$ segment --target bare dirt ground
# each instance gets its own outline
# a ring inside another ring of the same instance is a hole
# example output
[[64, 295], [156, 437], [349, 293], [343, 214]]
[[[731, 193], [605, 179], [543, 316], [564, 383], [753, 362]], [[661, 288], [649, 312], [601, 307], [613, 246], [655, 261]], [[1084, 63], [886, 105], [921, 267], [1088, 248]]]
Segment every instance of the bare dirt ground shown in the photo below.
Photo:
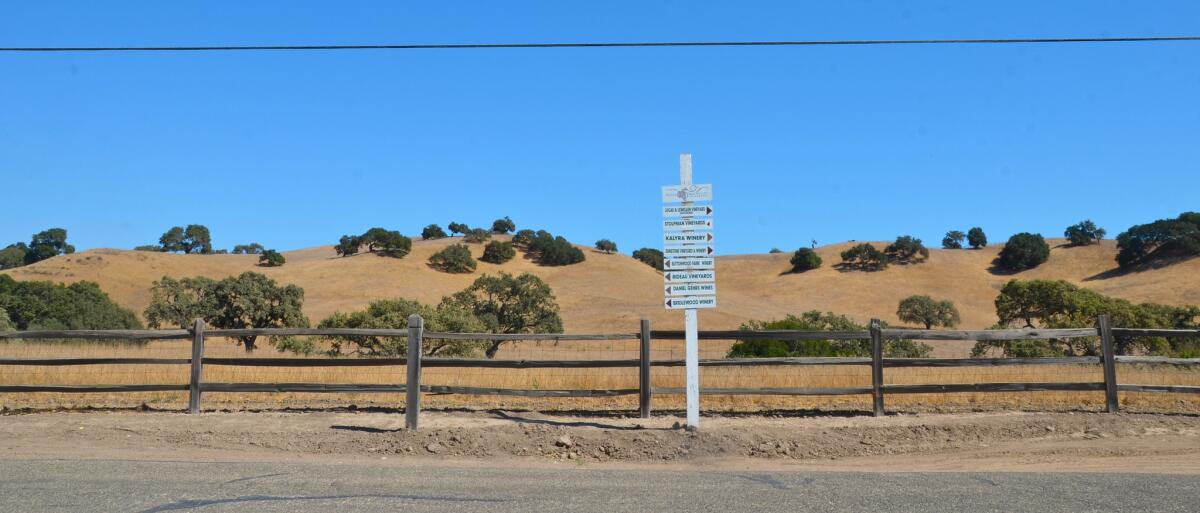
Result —
[[466, 465], [506, 463], [519, 466], [662, 467], [901, 471], [1086, 471], [1200, 474], [1200, 416], [1178, 415], [1074, 413], [992, 413], [891, 415], [881, 418], [856, 415], [714, 416], [703, 418], [701, 431], [693, 433], [678, 428], [679, 417], [667, 415], [646, 419], [617, 416], [553, 415], [519, 411], [423, 411], [419, 431], [404, 431], [401, 411], [208, 412], [198, 416], [175, 413], [124, 410], [116, 411], [13, 413], [0, 416], [0, 459], [85, 458], [165, 460], [377, 462]]

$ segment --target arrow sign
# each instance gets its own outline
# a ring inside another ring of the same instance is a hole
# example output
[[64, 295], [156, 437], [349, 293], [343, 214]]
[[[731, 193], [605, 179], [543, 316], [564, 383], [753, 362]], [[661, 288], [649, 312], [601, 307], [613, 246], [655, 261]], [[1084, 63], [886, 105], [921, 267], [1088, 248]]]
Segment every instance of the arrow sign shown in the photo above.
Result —
[[716, 294], [716, 287], [715, 283], [687, 283], [685, 284], [676, 284], [666, 285], [664, 288], [666, 296], [689, 296], [706, 295], [711, 296]]
[[663, 252], [665, 256], [683, 257], [696, 256], [712, 256], [714, 251], [711, 245], [703, 246], [665, 246]]
[[716, 299], [714, 295], [713, 297], [696, 297], [674, 298], [667, 298], [664, 302], [666, 309], [691, 309], [712, 308], [716, 308]]
[[677, 272], [668, 272], [664, 273], [664, 281], [668, 284], [707, 282], [715, 282], [715, 271], [681, 271]]
[[671, 185], [662, 187], [663, 202], [681, 202], [712, 201], [712, 184], [690, 184], [688, 185]]
[[715, 268], [715, 258], [669, 258], [664, 260], [663, 264], [665, 270], [711, 270]]
[[664, 244], [705, 244], [712, 243], [714, 238], [712, 232], [704, 232], [700, 233], [670, 233], [664, 234]]
[[668, 219], [663, 221], [663, 228], [664, 232], [669, 232], [691, 230], [711, 230], [713, 226], [712, 218], [686, 218], [684, 219]]
[[713, 215], [713, 207], [709, 206], [663, 206], [663, 217], [682, 217], [709, 216]]

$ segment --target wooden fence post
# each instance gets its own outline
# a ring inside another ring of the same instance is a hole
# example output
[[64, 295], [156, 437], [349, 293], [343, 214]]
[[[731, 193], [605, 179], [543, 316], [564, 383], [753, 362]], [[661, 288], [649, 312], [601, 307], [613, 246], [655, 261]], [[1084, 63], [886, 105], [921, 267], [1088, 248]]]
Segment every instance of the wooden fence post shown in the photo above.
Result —
[[883, 348], [884, 344], [881, 326], [879, 319], [871, 319], [869, 328], [871, 340], [872, 370], [872, 384], [873, 414], [877, 417], [885, 415], [883, 389]]
[[1110, 413], [1116, 413], [1119, 408], [1117, 382], [1115, 366], [1115, 360], [1114, 339], [1110, 324], [1110, 316], [1102, 313], [1097, 319], [1101, 342], [1102, 361], [1105, 388], [1106, 410]]
[[204, 332], [205, 324], [202, 319], [195, 319], [193, 325], [192, 333], [193, 337], [190, 367], [189, 396], [189, 413], [194, 414], [200, 413], [202, 370], [202, 363], [204, 351]]
[[651, 355], [650, 351], [651, 335], [651, 328], [649, 319], [642, 319], [640, 322], [640, 349], [639, 372], [639, 404], [640, 418], [646, 419], [650, 417], [651, 407], [651, 389], [652, 385], [651, 380]]
[[408, 335], [406, 361], [407, 373], [406, 388], [405, 425], [408, 430], [417, 430], [420, 410], [421, 386], [421, 371], [423, 327], [423, 319], [418, 314], [412, 314], [408, 319]]

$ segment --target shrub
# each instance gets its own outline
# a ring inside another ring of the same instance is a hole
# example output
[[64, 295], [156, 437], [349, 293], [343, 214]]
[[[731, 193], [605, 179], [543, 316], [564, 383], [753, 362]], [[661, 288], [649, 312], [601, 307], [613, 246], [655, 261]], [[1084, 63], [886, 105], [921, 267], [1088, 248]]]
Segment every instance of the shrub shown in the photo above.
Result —
[[662, 272], [664, 268], [664, 256], [661, 250], [646, 247], [636, 250], [632, 254], [633, 258], [646, 264]]
[[470, 229], [465, 235], [463, 241], [469, 243], [481, 243], [485, 242], [491, 238], [491, 233], [486, 230], [478, 228]]
[[235, 245], [231, 253], [234, 254], [262, 254], [265, 250], [263, 245], [256, 243], [252, 243], [244, 245]]
[[888, 263], [887, 255], [870, 244], [865, 243], [849, 248], [841, 253], [842, 265], [847, 268], [868, 271], [878, 271], [886, 268]]
[[792, 272], [802, 272], [818, 268], [822, 265], [822, 259], [813, 249], [807, 248], [801, 248], [796, 250], [790, 260], [792, 267]]
[[1048, 260], [1050, 253], [1050, 247], [1041, 235], [1024, 232], [1013, 235], [1008, 241], [1000, 252], [997, 262], [1000, 267], [1013, 272], [1017, 272], [1034, 268]]
[[468, 247], [463, 244], [453, 244], [433, 254], [429, 259], [430, 264], [434, 267], [445, 272], [452, 273], [468, 273], [473, 272], [478, 265], [472, 256]]
[[280, 253], [272, 249], [270, 250], [266, 250], [261, 253], [259, 259], [259, 265], [266, 267], [276, 267], [284, 265], [285, 261], [285, 257]]
[[[470, 312], [459, 308], [436, 308], [410, 299], [386, 299], [372, 302], [365, 310], [348, 314], [336, 313], [320, 322], [319, 328], [400, 329], [406, 329], [408, 317], [413, 314], [421, 315], [426, 330], [439, 332], [470, 333], [486, 332], [487, 326]], [[352, 355], [366, 357], [407, 357], [407, 337], [347, 336], [326, 337], [331, 347], [328, 352], [331, 356]], [[432, 339], [426, 338], [422, 346], [423, 356], [458, 357], [476, 357], [487, 346], [485, 341], [476, 341]], [[315, 349], [310, 346], [287, 347], [294, 352], [308, 353]]]
[[950, 230], [945, 236], [942, 241], [943, 248], [948, 249], [962, 249], [963, 243], [967, 236], [963, 232], [956, 230]]
[[890, 261], [905, 264], [919, 262], [927, 259], [929, 255], [929, 251], [923, 244], [921, 239], [914, 238], [907, 235], [897, 237], [895, 242], [887, 246], [884, 252]]
[[[869, 357], [871, 353], [870, 340], [793, 340], [753, 339], [736, 341], [730, 349], [727, 357]], [[868, 329], [843, 315], [812, 310], [799, 316], [789, 315], [778, 321], [750, 321], [741, 325], [740, 330], [793, 330], [816, 331], [862, 331]], [[926, 344], [909, 340], [887, 340], [883, 351], [887, 357], [924, 357], [931, 353], [932, 347]]]
[[575, 264], [584, 261], [585, 257], [583, 252], [571, 244], [564, 238], [560, 236], [556, 237], [544, 230], [539, 230], [526, 246], [526, 251], [541, 265], [554, 266]]
[[1094, 242], [1098, 243], [1103, 239], [1106, 234], [1106, 230], [1098, 227], [1090, 220], [1085, 220], [1065, 228], [1064, 235], [1072, 245], [1088, 245]]
[[[144, 313], [150, 327], [174, 326], [180, 328], [189, 328], [195, 318], [202, 319], [213, 328], [232, 329], [282, 327], [308, 327], [308, 321], [302, 311], [304, 290], [294, 285], [280, 286], [272, 279], [260, 273], [246, 272], [238, 276], [217, 280], [201, 277], [177, 279], [167, 277], [155, 282], [151, 289], [151, 301]], [[236, 337], [248, 353], [255, 350], [257, 336]], [[278, 345], [278, 340], [272, 337], [271, 342]]]
[[906, 322], [923, 324], [927, 330], [935, 326], [948, 327], [956, 326], [960, 321], [960, 315], [954, 304], [948, 300], [935, 300], [925, 295], [913, 295], [902, 300], [898, 305], [897, 315], [900, 320]]
[[6, 275], [0, 275], [0, 311], [7, 312], [4, 319], [14, 330], [66, 330], [89, 329], [141, 329], [142, 325], [135, 313], [116, 304], [95, 282], [79, 281], [68, 285], [46, 281], [17, 281]]
[[601, 239], [595, 242], [595, 249], [609, 254], [617, 251], [617, 247], [616, 243], [610, 240], [606, 239]]
[[505, 234], [513, 232], [516, 228], [514, 223], [507, 215], [505, 218], [494, 220], [492, 227], [492, 232], [498, 234]]
[[446, 232], [437, 224], [430, 224], [423, 229], [421, 234], [422, 240], [428, 240], [444, 238], [448, 236]]
[[511, 242], [491, 241], [485, 246], [483, 254], [480, 259], [485, 262], [496, 264], [502, 264], [514, 258], [516, 252]]
[[777, 247], [772, 247], [768, 252], [768, 254], [778, 254], [783, 252], [782, 250]]
[[[562, 331], [562, 321], [559, 315], [559, 308], [550, 287], [538, 277], [526, 273], [516, 276], [502, 272], [497, 276], [485, 275], [477, 279], [470, 287], [443, 299], [438, 308], [452, 308], [470, 312], [485, 324], [489, 333], [554, 333]], [[505, 340], [488, 341], [485, 356], [493, 358]]]
[[1129, 268], [1162, 257], [1185, 257], [1200, 255], [1200, 212], [1185, 212], [1175, 219], [1161, 219], [1148, 224], [1136, 225], [1118, 235], [1117, 239], [1119, 252], [1116, 258], [1120, 268]]
[[973, 227], [968, 231], [967, 236], [968, 244], [974, 249], [979, 249], [985, 247], [987, 244], [987, 238], [981, 227]]

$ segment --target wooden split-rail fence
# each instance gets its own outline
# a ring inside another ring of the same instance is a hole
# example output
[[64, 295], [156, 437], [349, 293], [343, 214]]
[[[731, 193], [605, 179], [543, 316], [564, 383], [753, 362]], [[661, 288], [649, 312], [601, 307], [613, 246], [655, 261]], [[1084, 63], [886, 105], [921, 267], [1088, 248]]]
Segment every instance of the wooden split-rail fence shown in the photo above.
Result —
[[[190, 365], [189, 384], [81, 385], [0, 385], [0, 392], [116, 392], [189, 391], [189, 413], [200, 413], [203, 392], [406, 392], [406, 426], [411, 430], [418, 426], [421, 393], [518, 396], [529, 397], [602, 397], [638, 395], [640, 417], [649, 418], [653, 394], [684, 394], [684, 388], [651, 388], [651, 367], [684, 366], [684, 360], [654, 360], [650, 358], [651, 340], [684, 340], [683, 331], [651, 331], [649, 321], [642, 319], [639, 332], [600, 334], [514, 334], [425, 332], [421, 317], [413, 315], [406, 329], [290, 328], [209, 329], [198, 319], [190, 330], [89, 330], [0, 332], [0, 339], [192, 340], [192, 354], [190, 359], [132, 358], [0, 359], [0, 366], [153, 365]], [[1200, 330], [1110, 328], [1108, 315], [1100, 317], [1096, 328], [989, 330], [964, 331], [948, 330], [883, 329], [876, 318], [866, 331], [806, 331], [772, 330], [700, 331], [700, 340], [871, 340], [871, 357], [814, 357], [701, 359], [701, 367], [730, 366], [855, 365], [871, 366], [871, 387], [816, 388], [701, 388], [702, 395], [872, 395], [874, 416], [884, 415], [884, 397], [888, 394], [927, 394], [973, 392], [1065, 391], [1104, 391], [1107, 412], [1117, 412], [1119, 391], [1200, 394], [1200, 386], [1128, 384], [1117, 382], [1116, 362], [1182, 365], [1200, 365], [1200, 359], [1114, 355], [1115, 340], [1120, 337], [1200, 337]], [[370, 336], [407, 338], [407, 358], [221, 358], [204, 356], [205, 338], [250, 336]], [[514, 369], [551, 368], [565, 369], [639, 367], [638, 389], [517, 389], [429, 385], [421, 384], [422, 369], [428, 367]], [[640, 340], [640, 357], [635, 359], [542, 360], [514, 360], [422, 357], [422, 346], [426, 339], [489, 341], [601, 341]], [[956, 340], [997, 341], [1069, 338], [1100, 337], [1100, 356], [1015, 358], [883, 358], [884, 340]], [[931, 384], [884, 384], [884, 369], [900, 367], [946, 367], [1054, 365], [1094, 364], [1103, 366], [1102, 382], [1038, 382]], [[202, 380], [204, 365], [279, 367], [406, 366], [407, 378], [404, 384], [254, 383], [206, 382]]]

